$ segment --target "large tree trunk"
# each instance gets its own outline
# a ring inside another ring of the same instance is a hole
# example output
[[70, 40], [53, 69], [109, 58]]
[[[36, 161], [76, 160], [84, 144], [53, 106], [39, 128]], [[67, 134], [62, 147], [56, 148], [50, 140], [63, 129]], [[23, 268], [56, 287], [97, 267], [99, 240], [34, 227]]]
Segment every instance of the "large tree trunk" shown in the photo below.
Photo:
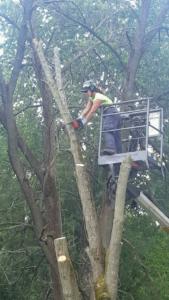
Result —
[[[19, 160], [19, 155], [17, 147], [17, 134], [15, 130], [15, 123], [13, 117], [12, 106], [12, 102], [8, 93], [9, 88], [7, 88], [5, 108], [6, 121], [8, 137], [8, 141], [9, 157], [13, 170], [17, 177], [22, 190], [28, 203], [32, 216], [36, 234], [38, 240], [39, 240], [46, 225], [43, 218], [39, 208], [36, 202], [36, 198], [30, 185], [20, 159]], [[53, 231], [46, 235], [47, 237], [47, 241], [45, 238], [45, 242], [42, 246], [43, 249], [50, 266], [52, 274], [56, 275], [51, 277], [54, 279], [54, 294], [58, 296], [54, 299], [62, 299], [62, 292], [60, 288], [60, 282], [56, 260], [54, 250], [54, 246], [53, 241], [55, 232]], [[56, 231], [57, 234], [57, 228]]]
[[[69, 125], [67, 125], [67, 130], [70, 141], [71, 150], [74, 161], [74, 165], [75, 167], [77, 184], [82, 205], [83, 212], [89, 245], [89, 256], [91, 264], [93, 276], [93, 280], [95, 284], [103, 270], [103, 261], [99, 228], [97, 216], [95, 208], [93, 204], [93, 199], [89, 180], [84, 163], [82, 157], [80, 148], [76, 136], [74, 129]], [[67, 106], [66, 98], [64, 92], [62, 84], [60, 63], [58, 51], [55, 47], [54, 58], [56, 74], [56, 81], [54, 80], [49, 67], [44, 56], [42, 49], [41, 44], [34, 39], [34, 48], [37, 53], [43, 69], [51, 93], [55, 100], [65, 124], [68, 124], [71, 122], [71, 116]]]

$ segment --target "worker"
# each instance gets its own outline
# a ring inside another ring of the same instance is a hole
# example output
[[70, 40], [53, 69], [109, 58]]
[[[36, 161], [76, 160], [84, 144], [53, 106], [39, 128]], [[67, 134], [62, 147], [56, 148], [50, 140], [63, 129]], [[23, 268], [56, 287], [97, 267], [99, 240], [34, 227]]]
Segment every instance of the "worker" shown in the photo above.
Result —
[[102, 128], [103, 132], [103, 141], [104, 147], [100, 155], [112, 155], [116, 153], [121, 153], [121, 143], [120, 134], [119, 130], [115, 131], [110, 131], [112, 130], [120, 128], [120, 115], [117, 110], [113, 105], [112, 100], [103, 94], [101, 90], [97, 87], [95, 83], [90, 80], [84, 82], [81, 92], [87, 95], [89, 99], [86, 106], [79, 117], [72, 122], [72, 127], [76, 129], [82, 127], [88, 123], [88, 122], [93, 116], [98, 109], [103, 107], [103, 124]]

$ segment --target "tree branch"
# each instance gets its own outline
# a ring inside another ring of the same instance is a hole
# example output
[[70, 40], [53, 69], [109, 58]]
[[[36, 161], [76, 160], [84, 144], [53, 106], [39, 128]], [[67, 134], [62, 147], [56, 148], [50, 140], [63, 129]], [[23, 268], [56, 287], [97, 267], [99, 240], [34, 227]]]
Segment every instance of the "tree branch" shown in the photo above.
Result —
[[63, 16], [76, 24], [80, 25], [81, 27], [85, 29], [89, 32], [103, 44], [106, 46], [117, 59], [119, 61], [120, 65], [123, 68], [121, 69], [126, 69], [126, 67], [122, 60], [120, 55], [118, 53], [108, 42], [103, 39], [89, 26], [88, 25], [81, 22], [75, 19], [71, 16], [67, 14], [60, 10], [55, 9], [56, 13], [57, 13]]
[[126, 35], [130, 48], [131, 51], [133, 52], [134, 49], [133, 48], [132, 42], [130, 37], [128, 31], [126, 31]]
[[72, 64], [82, 57], [84, 56], [91, 51], [100, 44], [100, 41], [98, 42], [93, 45], [89, 47], [84, 50], [84, 49], [80, 51], [79, 52], [78, 54], [73, 57], [70, 61], [66, 62], [66, 63], [63, 68], [62, 71], [62, 73], [64, 73], [70, 68]]
[[[153, 99], [153, 100], [159, 104], [161, 107], [161, 102], [159, 100], [165, 96], [168, 96], [169, 94], [169, 90], [167, 90], [162, 93], [162, 94], [154, 96]], [[164, 107], [163, 105], [163, 108], [166, 107], [166, 103]]]
[[42, 107], [42, 104], [32, 105], [30, 104], [28, 105], [14, 114], [14, 116], [16, 116], [27, 110], [31, 108], [37, 108]]
[[[37, 160], [21, 136], [17, 128], [16, 123], [15, 126], [16, 130], [17, 142], [18, 146], [25, 157], [29, 163], [32, 169], [35, 173], [41, 184], [42, 186], [43, 182], [43, 173], [40, 162]], [[5, 114], [1, 109], [0, 111], [0, 121], [4, 128], [7, 130], [7, 126], [6, 121]]]
[[[85, 49], [80, 50], [78, 54], [77, 52], [77, 56], [76, 54], [71, 60], [66, 63], [62, 70], [62, 73], [65, 73], [71, 66], [74, 62], [84, 56], [91, 51], [97, 47], [97, 46], [102, 42], [98, 41], [93, 45], [92, 45]], [[108, 18], [104, 19], [98, 24], [98, 25], [95, 30], [99, 28], [99, 27], [103, 25], [104, 21]]]
[[4, 19], [6, 22], [14, 27], [19, 31], [20, 29], [16, 22], [9, 18], [9, 17], [2, 13], [0, 13], [0, 17]]
[[154, 24], [153, 30], [152, 28], [145, 36], [144, 44], [145, 44], [144, 48], [146, 48], [149, 43], [151, 42], [155, 35], [159, 32], [161, 25], [164, 21], [167, 15], [167, 13], [169, 10], [169, 1], [167, 0], [158, 16], [155, 23]]
[[27, 25], [28, 19], [32, 10], [32, 1], [34, 0], [29, 0], [29, 2], [27, 2], [24, 0], [23, 3], [23, 7], [24, 11], [22, 23], [19, 33], [17, 44], [17, 49], [15, 59], [13, 64], [13, 68], [9, 82], [11, 96], [13, 95], [17, 82], [18, 77], [22, 66], [22, 61], [24, 57], [25, 45], [27, 37], [27, 30], [28, 32]]

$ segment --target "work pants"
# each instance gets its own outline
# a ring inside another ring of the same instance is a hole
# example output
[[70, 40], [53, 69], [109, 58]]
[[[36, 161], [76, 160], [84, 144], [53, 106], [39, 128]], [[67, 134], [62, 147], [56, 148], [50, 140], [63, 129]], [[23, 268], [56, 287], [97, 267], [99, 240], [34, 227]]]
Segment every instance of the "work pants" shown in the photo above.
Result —
[[112, 130], [119, 129], [121, 124], [121, 119], [120, 115], [116, 109], [115, 107], [107, 107], [103, 109], [103, 115], [102, 126], [102, 130], [107, 132], [103, 132], [103, 139], [104, 149], [109, 150], [115, 150], [116, 153], [120, 153], [122, 152], [121, 139], [120, 134], [120, 130], [114, 131], [110, 131]]

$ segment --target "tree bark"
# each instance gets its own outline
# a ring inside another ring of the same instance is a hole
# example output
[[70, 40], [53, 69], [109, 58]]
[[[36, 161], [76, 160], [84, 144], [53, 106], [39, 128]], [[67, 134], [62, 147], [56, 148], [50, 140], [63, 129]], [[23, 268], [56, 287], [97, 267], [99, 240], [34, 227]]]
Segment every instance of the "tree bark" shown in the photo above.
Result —
[[73, 266], [72, 265], [69, 255], [66, 238], [62, 237], [54, 240], [56, 254], [59, 270], [62, 286], [64, 298], [64, 300], [80, 300], [82, 299], [79, 291]]
[[150, 3], [151, 5], [151, 0], [145, 0], [147, 1], [142, 1], [141, 11], [138, 22], [138, 26], [135, 35], [134, 40], [130, 54], [127, 66], [126, 78], [125, 78], [123, 86], [122, 98], [123, 100], [127, 100], [131, 98], [133, 94], [135, 85], [135, 80], [137, 71], [143, 52], [144, 41], [146, 25], [147, 25], [147, 21], [149, 13]]
[[44, 146], [43, 144], [44, 158], [43, 167], [44, 171], [43, 190], [43, 198], [45, 210], [45, 214], [44, 217], [45, 221], [45, 225], [43, 231], [43, 238], [45, 242], [48, 246], [52, 254], [53, 258], [53, 262], [56, 268], [57, 274], [51, 270], [53, 284], [55, 296], [56, 299], [58, 287], [61, 283], [60, 282], [58, 268], [56, 259], [55, 255], [54, 244], [54, 239], [62, 236], [62, 228], [61, 209], [59, 197], [57, 189], [56, 170], [56, 155], [55, 150], [56, 150], [55, 127], [55, 121], [54, 119], [55, 115], [53, 109], [52, 97], [47, 85], [44, 80], [42, 69], [37, 56], [34, 51], [34, 68], [38, 82], [38, 84], [42, 99], [43, 114], [44, 120], [44, 127], [43, 138]]
[[106, 282], [109, 294], [111, 298], [111, 300], [116, 300], [117, 296], [118, 284], [118, 280], [119, 264], [121, 248], [121, 243], [123, 227], [124, 217], [125, 197], [128, 179], [129, 174], [131, 166], [131, 162], [130, 158], [127, 158], [122, 164], [120, 169], [120, 173], [117, 186], [116, 199], [114, 216], [113, 227], [111, 237], [110, 244], [107, 255], [106, 266]]

